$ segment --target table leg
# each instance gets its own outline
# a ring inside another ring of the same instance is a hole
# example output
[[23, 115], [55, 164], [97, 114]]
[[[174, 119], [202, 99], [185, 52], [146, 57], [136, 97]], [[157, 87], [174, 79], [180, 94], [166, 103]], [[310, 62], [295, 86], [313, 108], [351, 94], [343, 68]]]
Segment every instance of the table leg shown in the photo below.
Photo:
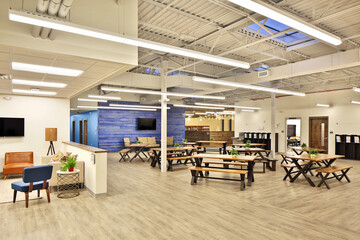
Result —
[[248, 164], [248, 170], [247, 177], [248, 179], [247, 186], [251, 186], [253, 181], [254, 181], [254, 176], [253, 171], [254, 163], [253, 161], [249, 161]]
[[[204, 159], [200, 158], [195, 158], [196, 167], [201, 167], [202, 161]], [[203, 177], [204, 177], [203, 173], [201, 172], [203, 171], [199, 171], [200, 176]]]
[[297, 149], [292, 148], [292, 149], [297, 155], [301, 155], [303, 152], [302, 150], [300, 153], [295, 150]]
[[226, 153], [226, 149], [227, 143], [226, 142], [224, 143], [223, 144], [223, 154], [228, 154]]
[[296, 165], [299, 171], [295, 176], [290, 182], [294, 182], [300, 175], [301, 174], [303, 175], [308, 182], [312, 187], [315, 187], [315, 185], [312, 181], [307, 175], [307, 173], [311, 167], [313, 163], [311, 161], [303, 167], [299, 164], [297, 159], [293, 159], [294, 164]]

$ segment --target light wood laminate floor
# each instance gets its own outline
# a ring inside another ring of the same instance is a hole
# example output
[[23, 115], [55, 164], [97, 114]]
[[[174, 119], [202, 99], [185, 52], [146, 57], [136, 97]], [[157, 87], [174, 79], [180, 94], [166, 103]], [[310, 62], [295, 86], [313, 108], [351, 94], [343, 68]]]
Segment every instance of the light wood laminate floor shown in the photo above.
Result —
[[[72, 199], [58, 199], [55, 193], [51, 193], [52, 201], [49, 205], [45, 197], [40, 200], [32, 200], [28, 209], [24, 207], [24, 202], [0, 204], [1, 221], [0, 226], [0, 238], [8, 240], [17, 239], [122, 239], [272, 239], [360, 239], [360, 161], [352, 161], [338, 160], [337, 163], [351, 164], [355, 167], [348, 172], [352, 183], [329, 180], [332, 189], [310, 187], [303, 177], [294, 183], [283, 181], [284, 171], [278, 167], [277, 172], [255, 173], [255, 183], [241, 192], [239, 182], [199, 179], [197, 185], [190, 186], [190, 174], [185, 166], [174, 166], [174, 172], [160, 173], [159, 168], [151, 168], [148, 162], [144, 163], [137, 159], [130, 163], [118, 162], [118, 154], [109, 154], [108, 165], [108, 197], [94, 200], [86, 191], [82, 191], [80, 196]], [[8, 190], [0, 189], [1, 194], [9, 194]], [[314, 178], [317, 184], [319, 179]]]

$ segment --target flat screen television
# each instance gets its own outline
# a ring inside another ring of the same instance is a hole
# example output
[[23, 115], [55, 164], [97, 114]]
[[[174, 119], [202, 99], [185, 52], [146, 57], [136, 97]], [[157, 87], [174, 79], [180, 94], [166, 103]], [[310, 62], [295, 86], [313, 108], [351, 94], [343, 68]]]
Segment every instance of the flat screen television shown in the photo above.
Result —
[[0, 117], [0, 137], [23, 137], [24, 135], [24, 118], [6, 118]]
[[156, 130], [156, 118], [138, 118], [137, 121], [137, 130]]

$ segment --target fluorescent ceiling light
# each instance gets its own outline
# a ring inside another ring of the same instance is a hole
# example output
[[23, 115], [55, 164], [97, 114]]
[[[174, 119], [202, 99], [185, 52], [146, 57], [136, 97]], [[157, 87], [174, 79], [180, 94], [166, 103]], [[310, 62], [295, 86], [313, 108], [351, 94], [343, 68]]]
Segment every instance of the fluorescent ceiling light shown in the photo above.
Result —
[[360, 88], [357, 88], [355, 87], [354, 86], [353, 91], [360, 92]]
[[12, 79], [12, 84], [24, 85], [35, 86], [49, 87], [58, 88], [63, 88], [67, 86], [67, 84], [61, 83], [44, 82], [40, 81], [21, 80], [19, 79]]
[[202, 113], [198, 112], [200, 113], [194, 113], [197, 115], [207, 115], [207, 113]]
[[244, 109], [240, 111], [247, 112], [254, 112], [254, 110], [250, 110]]
[[200, 52], [155, 42], [115, 33], [71, 23], [64, 20], [60, 20], [58, 19], [22, 11], [18, 11], [9, 9], [9, 20], [34, 25], [48, 28], [80, 35], [114, 42], [160, 51], [197, 59], [222, 64], [247, 69], [250, 67], [249, 63], [222, 57]]
[[289, 95], [301, 96], [305, 96], [305, 93], [291, 91], [278, 89], [271, 88], [253, 85], [240, 83], [231, 82], [213, 79], [207, 78], [193, 76], [193, 80], [198, 82], [202, 82], [220, 85], [225, 86], [229, 86], [237, 88], [242, 88], [255, 90], [271, 92]]
[[95, 99], [89, 99], [79, 98], [76, 100], [80, 101], [95, 102], [107, 102], [107, 100]]
[[78, 76], [84, 72], [80, 70], [78, 70], [63, 68], [55, 67], [39, 65], [23, 63], [16, 62], [12, 62], [12, 68], [13, 70], [26, 71], [40, 73], [56, 75], [68, 76], [72, 76], [74, 77]]
[[195, 105], [208, 106], [215, 106], [228, 108], [232, 108], [247, 109], [254, 109], [259, 110], [262, 108], [254, 107], [247, 107], [243, 106], [229, 105], [216, 104], [202, 103], [195, 103]]
[[189, 105], [175, 104], [172, 106], [176, 107], [191, 108], [206, 109], [217, 109], [224, 110], [224, 108], [218, 107], [207, 107], [203, 106]]
[[261, 4], [255, 2], [251, 0], [228, 0], [231, 2], [245, 8], [277, 21], [300, 31], [316, 38], [334, 45], [340, 45], [342, 42], [340, 38], [336, 36], [317, 27], [311, 25], [304, 21], [294, 19], [290, 14], [286, 14], [280, 13], [278, 9], [269, 5], [263, 3]]
[[316, 106], [321, 107], [330, 107], [330, 105], [326, 104], [316, 104]]
[[134, 89], [119, 88], [111, 87], [107, 87], [103, 86], [102, 85], [101, 90], [106, 91], [115, 91], [119, 92], [136, 93], [141, 94], [160, 95], [172, 96], [181, 97], [197, 98], [212, 99], [217, 99], [224, 100], [225, 98], [226, 97], [218, 96], [214, 96], [198, 95], [188, 94], [176, 93], [168, 92], [164, 93], [157, 91], [144, 90]]
[[96, 95], [88, 95], [89, 98], [96, 98], [101, 99], [116, 100], [121, 100], [121, 97], [106, 96]]
[[12, 92], [15, 93], [31, 94], [38, 95], [56, 95], [56, 92], [48, 91], [40, 91], [28, 90], [16, 89], [12, 89]]
[[206, 112], [206, 114], [215, 114], [215, 112]]
[[186, 116], [193, 116], [195, 114], [183, 114]]
[[[117, 104], [110, 104], [110, 106], [119, 107], [124, 107], [139, 108], [144, 108], [157, 109], [161, 109], [161, 106], [156, 106], [140, 105], [133, 105]], [[170, 109], [170, 107], [167, 107], [167, 109]]]
[[360, 104], [360, 102], [358, 101], [351, 101], [351, 103], [356, 104]]
[[124, 108], [118, 107], [102, 106], [77, 106], [77, 108], [92, 109], [112, 109], [125, 110], [129, 110], [146, 111], [157, 111], [156, 109], [140, 108]]

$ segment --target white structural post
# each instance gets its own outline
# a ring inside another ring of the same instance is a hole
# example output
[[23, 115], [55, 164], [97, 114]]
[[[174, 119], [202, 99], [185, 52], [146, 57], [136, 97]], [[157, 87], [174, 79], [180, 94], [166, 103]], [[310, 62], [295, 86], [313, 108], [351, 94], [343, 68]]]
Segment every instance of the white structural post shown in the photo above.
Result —
[[[166, 172], [167, 170], [167, 95], [163, 94], [161, 96], [161, 172]], [[166, 83], [166, 75], [167, 67], [168, 63], [166, 61], [162, 61], [161, 78], [161, 92], [165, 93], [167, 92]]]
[[271, 93], [271, 157], [274, 158], [275, 158], [275, 125], [275, 93]]

